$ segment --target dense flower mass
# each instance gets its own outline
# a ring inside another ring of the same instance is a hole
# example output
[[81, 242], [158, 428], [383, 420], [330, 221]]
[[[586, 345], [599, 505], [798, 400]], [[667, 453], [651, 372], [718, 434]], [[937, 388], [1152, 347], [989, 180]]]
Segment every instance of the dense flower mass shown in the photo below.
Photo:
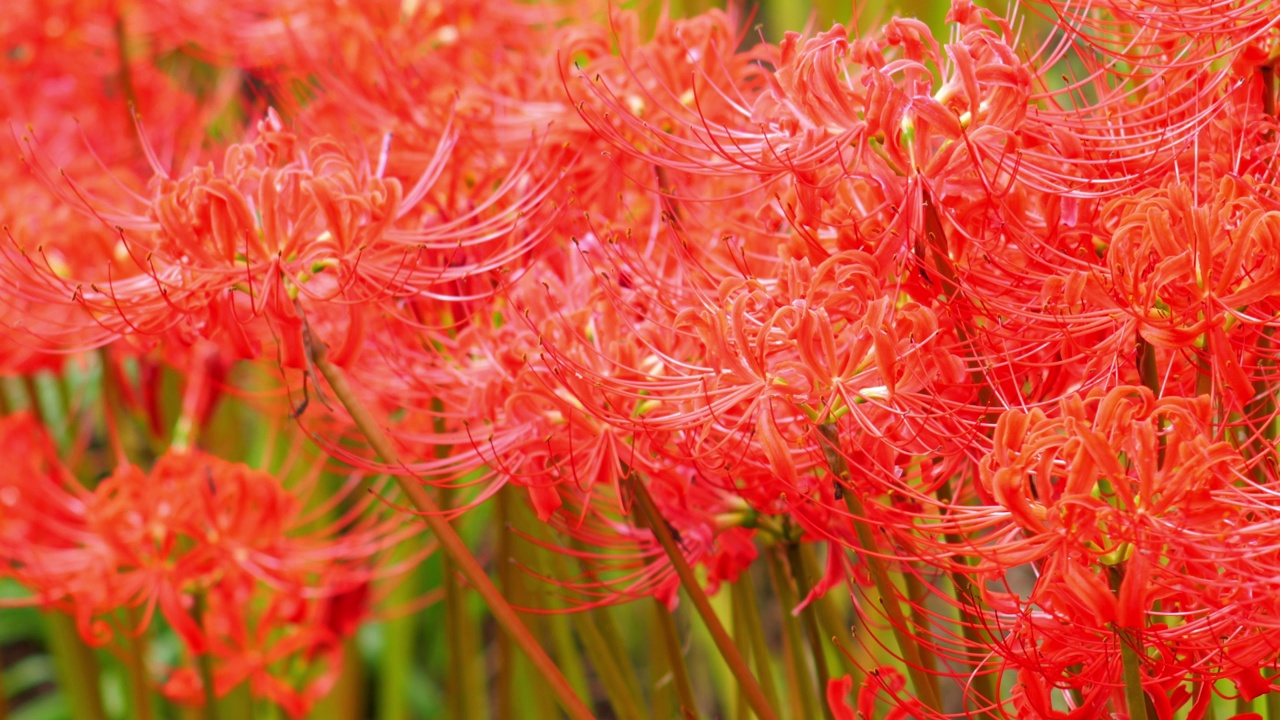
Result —
[[[27, 379], [30, 409], [41, 410], [35, 375], [83, 389], [93, 377], [101, 412], [72, 407], [58, 447], [53, 419], [15, 414], [0, 421], [0, 444], [15, 471], [0, 477], [0, 573], [23, 585], [31, 602], [71, 612], [87, 641], [105, 644], [160, 617], [188, 653], [182, 665], [154, 672], [171, 698], [198, 703], [242, 685], [299, 716], [336, 681], [344, 642], [374, 610], [379, 580], [409, 568], [428, 544], [391, 552], [420, 533], [407, 514], [425, 518], [451, 559], [518, 643], [532, 639], [446, 521], [514, 492], [546, 528], [527, 534], [563, 562], [524, 568], [554, 587], [555, 601], [522, 608], [571, 613], [652, 596], [668, 608], [721, 586], [749, 588], [751, 567], [766, 564], [786, 610], [787, 648], [800, 653], [800, 625], [820, 660], [792, 671], [793, 710], [837, 717], [1205, 718], [1216, 694], [1268, 695], [1280, 664], [1280, 485], [1276, 399], [1280, 385], [1280, 178], [1275, 65], [1280, 59], [1280, 9], [1268, 2], [1028, 1], [1007, 8], [954, 0], [942, 26], [895, 16], [872, 28], [841, 24], [765, 42], [733, 7], [675, 19], [665, 12], [504, 2], [61, 0], [17, 8], [0, 20], [10, 151], [0, 169], [0, 375]], [[296, 425], [335, 460], [359, 469], [335, 486], [326, 459], [276, 474], [222, 456], [215, 406], [225, 399], [277, 433]], [[751, 710], [767, 719], [775, 701], [729, 658]], [[395, 475], [406, 499], [356, 495], [361, 476]], [[823, 597], [843, 585], [863, 629], [853, 634]], [[835, 636], [850, 677], [828, 667], [821, 635]]]
[[[24, 464], [1, 487], [4, 573], [33, 591], [35, 601], [69, 611], [86, 639], [95, 644], [110, 642], [117, 632], [132, 634], [149, 625], [157, 612], [181, 638], [194, 663], [173, 669], [164, 693], [184, 702], [202, 703], [205, 697], [195, 663], [212, 663], [213, 694], [223, 695], [242, 682], [249, 682], [255, 692], [299, 717], [331, 684], [340, 667], [344, 640], [367, 615], [371, 584], [387, 573], [380, 558], [407, 536], [400, 523], [357, 506], [340, 513], [326, 513], [340, 495], [308, 510], [304, 497], [283, 485], [276, 476], [199, 452], [170, 452], [157, 459], [150, 472], [125, 464], [86, 491], [57, 460], [50, 442], [30, 415], [15, 415], [0, 423], [0, 444]], [[318, 672], [286, 672], [282, 660], [317, 664]], [[120, 610], [128, 610], [123, 628], [119, 625]]]

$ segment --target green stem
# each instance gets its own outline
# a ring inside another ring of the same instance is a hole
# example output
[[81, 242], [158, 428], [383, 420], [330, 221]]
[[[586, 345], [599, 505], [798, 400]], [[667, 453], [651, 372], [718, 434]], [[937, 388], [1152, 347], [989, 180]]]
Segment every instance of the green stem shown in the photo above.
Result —
[[[501, 593], [449, 522], [441, 516], [441, 509], [415, 478], [396, 473], [394, 478], [405, 496], [419, 512], [419, 516], [437, 538], [441, 547], [475, 591], [480, 595], [498, 623], [526, 654], [545, 680], [567, 714], [575, 720], [585, 720], [594, 716]], [[326, 359], [324, 347], [311, 339], [312, 362], [328, 382], [334, 394], [345, 408], [374, 451], [387, 465], [403, 467], [390, 440], [351, 387], [344, 373]]]
[[[528, 568], [540, 577], [548, 578], [561, 577], [553, 567], [563, 557], [540, 542], [530, 542], [528, 538], [541, 537], [548, 540], [547, 525], [535, 519], [520, 487], [506, 487], [498, 494], [503, 496], [509, 522], [507, 526], [508, 546], [515, 554], [516, 565], [507, 564], [513, 569]], [[530, 617], [532, 631], [551, 642], [555, 662], [579, 697], [591, 697], [579, 648], [573, 638], [573, 631], [565, 612], [547, 612]], [[548, 592], [545, 583], [534, 582], [524, 570], [512, 574], [521, 589], [520, 598], [522, 605], [558, 610], [566, 610], [566, 604]], [[540, 717], [553, 715], [556, 709], [543, 700], [544, 707], [539, 709]], [[640, 683], [633, 685], [638, 698], [640, 691]], [[631, 666], [625, 661], [620, 661], [617, 666]]]
[[806, 3], [794, 2], [770, 2], [762, 4], [762, 19], [767, 30], [770, 41], [775, 42], [780, 41], [785, 30], [802, 28], [807, 23], [809, 11]]
[[[204, 699], [203, 716], [205, 720], [218, 720], [219, 710], [212, 664], [212, 657], [207, 651], [198, 655], [196, 661], [202, 685]], [[194, 597], [193, 617], [197, 625], [203, 628], [204, 624], [203, 620], [206, 602], [204, 592], [197, 592]]]
[[735, 616], [741, 615], [750, 634], [750, 644], [755, 661], [757, 677], [759, 677], [765, 695], [771, 707], [780, 707], [773, 671], [770, 660], [771, 656], [765, 638], [764, 630], [752, 580], [750, 567], [745, 567], [742, 571], [737, 582], [732, 587]]
[[576, 612], [571, 615], [576, 630], [591, 663], [619, 720], [640, 720], [644, 717], [640, 698], [634, 694], [621, 667], [595, 622], [593, 616], [594, 612]]
[[[750, 664], [752, 660], [753, 648], [751, 641], [751, 632], [747, 625], [747, 619], [741, 614], [736, 588], [731, 588], [730, 597], [730, 608], [732, 620], [732, 635], [735, 643], [740, 649], [745, 660]], [[734, 694], [733, 716], [735, 720], [749, 720], [750, 714], [750, 709], [741, 688], [737, 688]], [[756, 674], [760, 674], [757, 665]]]
[[146, 669], [145, 658], [147, 645], [145, 628], [139, 633], [134, 632], [139, 616], [137, 609], [131, 609], [124, 613], [126, 619], [124, 636], [125, 650], [125, 661], [132, 698], [134, 717], [138, 720], [151, 720], [154, 716], [152, 704], [152, 695]]
[[717, 616], [666, 522], [661, 515], [643, 481], [633, 474], [630, 482], [636, 500], [644, 514], [648, 517], [651, 530], [671, 561], [673, 567], [722, 656], [737, 680], [742, 686], [748, 702], [761, 720], [777, 720], [777, 716], [725, 628]]
[[[979, 649], [989, 647], [989, 641], [979, 628], [981, 621], [977, 605], [977, 586], [972, 577], [961, 569], [970, 564], [970, 557], [958, 557], [957, 561], [962, 568], [952, 568], [948, 573], [951, 580], [954, 603], [958, 608], [962, 635], [971, 648]], [[977, 703], [970, 702], [970, 697], [966, 697], [966, 707], [977, 705], [987, 707], [997, 704], [995, 683], [991, 673], [985, 672], [980, 664], [971, 677], [972, 694], [980, 698]], [[954, 496], [949, 479], [938, 490], [937, 497], [941, 505], [949, 506]], [[948, 533], [944, 536], [949, 546], [960, 547], [964, 545], [962, 538], [958, 535]], [[975, 712], [974, 720], [989, 720], [993, 715], [989, 712]]]
[[[827, 638], [839, 646], [842, 641], [853, 636], [852, 628], [841, 608], [836, 607], [833, 602], [836, 598], [831, 593], [816, 599], [814, 603], [820, 625]], [[838, 652], [836, 654], [844, 671], [852, 677], [855, 686], [860, 686], [864, 681], [862, 666], [853, 658], [852, 653]], [[800, 547], [802, 562], [809, 576], [815, 578], [821, 575], [820, 564], [814, 552], [813, 543], [803, 543]], [[843, 548], [835, 543], [829, 543], [828, 552], [844, 552]]]
[[[378, 699], [377, 720], [409, 720], [408, 692], [410, 672], [413, 667], [414, 640], [417, 636], [420, 613], [407, 613], [402, 616], [388, 621], [384, 625], [386, 644], [383, 650], [379, 670], [376, 676]], [[405, 573], [396, 587], [389, 593], [387, 603], [391, 608], [410, 603], [422, 592], [423, 582], [422, 578], [423, 570], [419, 567]], [[416, 539], [402, 541], [392, 552], [392, 563], [403, 562], [413, 555]]]
[[[674, 614], [655, 598], [652, 602], [655, 621], [658, 628], [657, 639], [659, 650], [654, 656], [655, 663], [661, 666], [654, 668], [656, 678], [670, 677], [682, 718], [697, 718], [698, 711], [679, 633], [676, 627]], [[640, 526], [652, 528], [652, 521], [646, 513], [640, 513], [637, 522]], [[614, 639], [619, 638], [614, 629]]]
[[[827, 648], [818, 629], [815, 602], [811, 602], [801, 612], [801, 620], [808, 641], [816, 675], [818, 697], [823, 697], [830, 677], [826, 654]], [[801, 598], [806, 597], [810, 592], [812, 585], [807, 575], [800, 551], [800, 542], [789, 542], [786, 547], [786, 555], [797, 590], [797, 596]], [[825, 720], [834, 720], [828, 703], [820, 702]]]
[[30, 374], [22, 376], [22, 383], [27, 399], [27, 409], [45, 429], [51, 432], [54, 429], [49, 427], [47, 413], [41, 401], [41, 394], [35, 376]]
[[[214, 704], [218, 709], [218, 716], [225, 718], [262, 718], [262, 720], [271, 720], [269, 712], [255, 713], [256, 706], [249, 682], [245, 681], [227, 691], [224, 696], [217, 700]], [[275, 708], [273, 703], [264, 703], [267, 708]]]
[[[455, 564], [449, 555], [441, 557], [448, 655], [447, 683], [451, 713], [460, 718], [479, 717], [476, 689], [480, 683], [475, 671], [475, 660], [477, 653], [474, 640], [475, 636], [463, 586], [458, 579]], [[506, 691], [510, 686], [509, 680], [515, 667], [509, 648], [509, 638], [499, 638], [502, 659], [499, 682], [500, 708]], [[452, 505], [451, 490], [445, 489], [440, 492], [440, 509], [447, 511]], [[505, 563], [499, 570], [500, 577], [505, 579], [508, 569]], [[509, 593], [511, 589], [504, 584], [503, 593]]]
[[[672, 686], [672, 673], [667, 660], [668, 656], [665, 641], [661, 632], [649, 633], [648, 654], [648, 663], [650, 687], [650, 703], [653, 717], [678, 717], [675, 693]], [[666, 609], [655, 609], [655, 618], [658, 611]]]
[[[930, 633], [930, 619], [922, 606], [931, 591], [931, 587], [925, 584], [919, 576], [917, 569], [913, 567], [903, 571], [903, 577], [906, 587], [906, 595], [909, 601], [910, 611], [910, 620], [913, 625], [913, 637], [927, 637]], [[919, 650], [924, 666], [932, 671], [938, 667], [937, 657], [931, 648], [920, 644]]]
[[1151, 390], [1156, 397], [1160, 397], [1161, 391], [1161, 385], [1158, 371], [1156, 354], [1154, 346], [1147, 342], [1139, 335], [1137, 342], [1138, 366], [1140, 377], [1144, 385]]
[[1121, 653], [1125, 686], [1125, 694], [1129, 720], [1147, 720], [1146, 697], [1142, 682], [1140, 658], [1137, 649], [1133, 648], [1133, 643], [1141, 641], [1136, 637], [1131, 636], [1126, 632], [1117, 630], [1117, 637], [1121, 647]]
[[352, 637], [345, 638], [341, 662], [341, 669], [334, 686], [326, 699], [327, 705], [333, 709], [332, 717], [336, 720], [348, 720], [365, 716], [365, 705], [366, 669], [358, 648], [356, 638]]
[[[640, 680], [636, 674], [634, 664], [628, 660], [626, 651], [627, 645], [615, 623], [610, 607], [601, 607], [590, 611], [590, 615], [596, 627], [611, 653], [611, 657], [622, 674], [632, 694], [638, 698], [643, 698]], [[678, 670], [683, 674], [684, 668], [682, 663]]]
[[[591, 694], [582, 661], [581, 654], [575, 641], [575, 635], [570, 618], [563, 611], [548, 615], [544, 619], [548, 627], [555, 652], [555, 659], [579, 697], [591, 698]], [[643, 707], [638, 700], [634, 706], [638, 708]]]
[[796, 595], [788, 580], [783, 561], [776, 546], [766, 551], [767, 565], [781, 610], [783, 650], [787, 658], [786, 672], [793, 702], [793, 714], [805, 718], [816, 718], [819, 712], [817, 706], [819, 701], [814, 692], [814, 684], [811, 680], [808, 659], [803, 651], [802, 633], [797, 619], [790, 611], [797, 603]]
[[126, 4], [122, 1], [117, 3], [116, 16], [113, 25], [113, 35], [116, 43], [117, 59], [120, 65], [118, 76], [121, 94], [127, 102], [128, 122], [131, 126], [134, 120], [133, 114], [137, 99], [131, 70], [130, 61], [127, 45], [128, 35], [124, 17], [124, 10], [118, 6]]
[[653, 603], [654, 612], [668, 667], [672, 675], [682, 718], [698, 718], [698, 711], [677, 631], [672, 613], [655, 599]]
[[1275, 68], [1273, 64], [1268, 63], [1259, 67], [1259, 72], [1262, 82], [1262, 97], [1263, 113], [1268, 116], [1276, 118], [1277, 112], [1276, 99], [1277, 93]]
[[891, 578], [885, 560], [879, 555], [878, 545], [870, 527], [865, 520], [865, 514], [861, 503], [852, 492], [845, 492], [845, 501], [850, 513], [854, 516], [854, 523], [859, 543], [863, 551], [860, 555], [866, 563], [880, 596], [880, 600], [892, 629], [908, 673], [918, 696], [928, 709], [940, 709], [939, 694], [932, 675], [926, 672], [918, 644], [910, 632], [899, 602], [899, 592]]
[[918, 645], [909, 630], [899, 602], [899, 593], [889, 574], [886, 561], [879, 553], [877, 541], [869, 525], [861, 502], [852, 490], [852, 475], [839, 447], [838, 430], [833, 422], [818, 426], [819, 436], [830, 469], [842, 484], [849, 487], [843, 494], [846, 506], [850, 513], [861, 550], [860, 556], [866, 563], [878, 592], [881, 602], [918, 697], [928, 709], [941, 710], [940, 696], [935, 677], [927, 672]]
[[59, 682], [75, 720], [106, 720], [106, 715], [103, 708], [100, 689], [100, 672], [97, 658], [92, 649], [87, 646], [78, 634], [75, 623], [69, 616], [60, 612], [54, 612], [46, 615], [50, 646]]
[[9, 709], [7, 687], [4, 681], [4, 664], [0, 661], [0, 720], [6, 720], [9, 716]]

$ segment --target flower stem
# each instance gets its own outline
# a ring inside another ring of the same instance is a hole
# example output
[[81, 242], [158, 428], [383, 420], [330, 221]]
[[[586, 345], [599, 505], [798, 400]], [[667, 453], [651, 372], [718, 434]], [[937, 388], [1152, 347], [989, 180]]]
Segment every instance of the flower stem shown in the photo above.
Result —
[[[854, 635], [853, 626], [847, 620], [842, 608], [838, 608], [832, 603], [837, 599], [829, 594], [815, 599], [813, 604], [816, 610], [820, 626], [826, 638], [842, 649], [841, 641]], [[852, 647], [850, 652], [836, 652], [837, 657], [844, 672], [852, 677], [855, 687], [861, 685], [866, 679], [862, 668], [872, 665], [869, 658], [861, 659], [854, 657]], [[809, 577], [816, 578], [822, 574], [821, 566], [814, 552], [814, 543], [803, 543], [800, 548], [802, 561]], [[844, 552], [844, 548], [835, 542], [829, 543], [828, 552]]]
[[[473, 588], [479, 593], [497, 622], [527, 655], [546, 681], [567, 714], [575, 720], [585, 720], [594, 716], [489, 577], [458, 534], [442, 516], [439, 506], [414, 478], [396, 474], [395, 479], [401, 490], [419, 512], [422, 519], [436, 537], [441, 547]], [[387, 465], [402, 465], [387, 435], [355, 393], [341, 369], [326, 360], [324, 346], [315, 341], [311, 345], [314, 366], [325, 378], [334, 394], [373, 449]]]
[[787, 580], [785, 569], [781, 556], [776, 547], [766, 551], [767, 564], [779, 603], [782, 609], [782, 636], [784, 653], [788, 659], [786, 666], [786, 674], [792, 698], [792, 712], [796, 717], [816, 718], [818, 714], [817, 706], [819, 701], [814, 692], [815, 683], [811, 682], [808, 662], [804, 652], [798, 620], [788, 610], [797, 604], [797, 598]]
[[778, 720], [776, 715], [730, 636], [717, 616], [665, 521], [660, 514], [645, 484], [633, 474], [631, 478], [631, 487], [643, 513], [648, 517], [650, 528], [668, 556], [688, 595], [705, 624], [716, 646], [745, 693], [747, 701], [761, 720]]
[[[587, 628], [578, 629], [585, 647], [588, 643], [584, 632], [592, 632], [600, 643], [597, 649], [601, 659], [590, 657], [592, 663], [600, 672], [599, 664], [602, 660], [611, 663], [618, 672], [624, 686], [617, 688], [620, 694], [616, 701], [628, 703], [637, 712], [643, 713], [645, 709], [641, 684], [634, 665], [627, 657], [627, 644], [619, 631], [609, 607], [601, 606], [590, 610], [570, 613], [576, 622], [580, 617]], [[545, 549], [545, 554], [561, 577], [566, 576], [564, 565], [567, 561], [564, 555]], [[596, 572], [585, 562], [579, 561], [580, 571], [585, 575], [597, 580]], [[683, 663], [671, 672], [677, 673], [676, 681], [688, 684]], [[611, 694], [610, 700], [615, 706], [615, 712], [622, 716], [625, 710], [619, 709]], [[662, 631], [652, 635], [655, 643], [661, 642]], [[583, 550], [583, 545], [575, 539], [572, 544], [576, 550]], [[658, 617], [657, 622], [662, 630], [662, 618]], [[538, 523], [534, 529], [546, 527]], [[661, 716], [655, 712], [650, 716]]]
[[654, 613], [659, 630], [659, 635], [668, 667], [673, 679], [682, 718], [698, 718], [698, 712], [682, 649], [672, 613], [655, 599], [653, 603]]
[[[732, 625], [731, 630], [733, 638], [743, 655], [744, 659], [750, 664], [752, 660], [753, 648], [750, 641], [751, 637], [751, 630], [746, 626], [747, 621], [740, 609], [737, 587], [732, 587], [730, 594]], [[734, 695], [733, 716], [735, 720], [749, 720], [750, 714], [750, 709], [741, 688], [736, 688]]]
[[[956, 560], [962, 567], [949, 570], [954, 602], [959, 612], [959, 621], [964, 639], [973, 648], [989, 647], [989, 642], [980, 628], [982, 623], [977, 607], [979, 594], [977, 585], [972, 576], [963, 571], [963, 566], [969, 565], [969, 559], [961, 557]], [[994, 677], [979, 665], [971, 678], [972, 693], [966, 693], [966, 703], [988, 708], [998, 703]], [[940, 503], [950, 506], [955, 496], [948, 479], [942, 485], [937, 494]], [[958, 535], [949, 533], [944, 536], [948, 544], [955, 547], [963, 547], [963, 539]], [[992, 717], [991, 713], [983, 711], [974, 713], [975, 720], [987, 720]], [[971, 701], [976, 694], [976, 703]]]
[[1277, 91], [1275, 66], [1271, 63], [1266, 63], [1259, 67], [1259, 73], [1262, 83], [1262, 97], [1263, 113], [1270, 117], [1276, 117], [1277, 113], [1276, 100]]
[[862, 505], [852, 492], [845, 492], [845, 499], [848, 509], [855, 518], [854, 523], [859, 542], [864, 552], [860, 555], [867, 563], [887, 617], [899, 646], [908, 673], [922, 702], [930, 709], [940, 709], [937, 689], [931, 676], [925, 668], [918, 644], [910, 631], [899, 601], [899, 591], [890, 577], [886, 562], [878, 553], [877, 542], [866, 520]]
[[[475, 669], [476, 647], [476, 635], [463, 586], [457, 578], [455, 562], [448, 555], [441, 557], [441, 571], [444, 590], [445, 619], [448, 653], [447, 686], [451, 711], [456, 717], [476, 717], [482, 714], [479, 707], [481, 682]], [[509, 681], [513, 674], [516, 663], [512, 661], [505, 637], [499, 639], [499, 647], [504, 650], [499, 679], [499, 698], [512, 686]], [[452, 492], [446, 488], [440, 492], [439, 507], [446, 512], [452, 507]], [[504, 584], [503, 592], [510, 594], [510, 588]], [[505, 578], [505, 566], [498, 573]]]
[[[655, 678], [663, 678], [670, 675], [681, 717], [687, 719], [698, 718], [698, 710], [684, 656], [684, 652], [676, 626], [674, 614], [656, 598], [652, 598], [655, 621], [659, 630], [655, 637], [656, 641], [653, 655]], [[647, 513], [640, 513], [636, 523], [648, 528], [652, 521]], [[654, 682], [655, 691], [659, 683]], [[615, 628], [614, 639], [618, 638]]]
[[[823, 641], [817, 623], [815, 602], [810, 602], [801, 612], [801, 622], [810, 647], [810, 652], [813, 659], [819, 696], [823, 694], [830, 678], [826, 655], [826, 645]], [[799, 541], [787, 543], [786, 555], [797, 590], [797, 594], [801, 599], [808, 595], [812, 586], [807, 575], [800, 551]], [[829, 720], [833, 720], [829, 704], [821, 702], [823, 716]]]
[[776, 688], [763, 626], [751, 576], [750, 566], [742, 570], [737, 582], [732, 585], [735, 616], [741, 614], [744, 623], [750, 634], [750, 646], [755, 659], [756, 673], [759, 678], [765, 695], [771, 707], [780, 707]]
[[619, 720], [643, 720], [643, 706], [638, 696], [633, 693], [620, 664], [604, 638], [593, 617], [594, 611], [575, 612], [571, 615], [576, 630], [591, 663]]
[[[530, 509], [523, 499], [524, 489], [509, 485], [497, 492], [496, 502], [497, 516], [495, 524], [499, 532], [497, 540], [499, 582], [505, 598], [520, 608], [549, 608], [554, 601], [543, 585], [533, 580], [530, 575], [547, 576], [541, 545], [528, 539], [546, 526], [533, 519]], [[499, 717], [550, 717], [556, 713], [544, 695], [529, 696], [527, 690], [529, 673], [525, 668], [526, 660], [523, 654], [514, 654], [514, 648], [508, 639], [502, 638], [500, 657], [510, 657], [512, 662], [500, 663], [500, 694]], [[548, 644], [553, 658], [579, 696], [588, 696], [578, 649], [566, 653], [563, 635], [568, 629], [557, 631], [556, 622], [565, 618], [559, 613], [540, 614], [525, 617], [530, 630], [543, 642]]]
[[[385, 623], [386, 644], [381, 655], [377, 680], [377, 720], [407, 720], [410, 716], [407, 700], [415, 646], [421, 613], [407, 613]], [[386, 606], [393, 607], [410, 604], [423, 593], [422, 566], [406, 573], [389, 593]], [[397, 545], [392, 551], [392, 562], [404, 562], [413, 555], [414, 549], [409, 546], [410, 540]]]
[[53, 612], [46, 615], [50, 645], [60, 685], [67, 700], [72, 716], [78, 720], [106, 720], [106, 715], [103, 708], [100, 689], [100, 672], [96, 655], [82, 640], [71, 617], [61, 612]]
[[6, 720], [9, 716], [9, 710], [7, 693], [4, 681], [4, 665], [0, 662], [0, 720]]
[[1142, 682], [1140, 659], [1134, 644], [1140, 640], [1123, 631], [1117, 631], [1118, 639], [1120, 643], [1125, 689], [1125, 694], [1129, 720], [1147, 720], [1146, 703], [1146, 697]]
[[[199, 654], [196, 659], [203, 692], [203, 712], [202, 717], [206, 720], [218, 720], [219, 710], [214, 677], [212, 656], [206, 651]], [[203, 628], [206, 603], [205, 594], [202, 590], [194, 594], [194, 602], [193, 615], [197, 625]]]
[[146, 671], [145, 658], [147, 645], [145, 628], [134, 630], [140, 618], [138, 609], [134, 608], [124, 612], [126, 628], [123, 634], [125, 646], [125, 660], [132, 699], [134, 716], [138, 720], [151, 720], [154, 716], [151, 693]]
[[[922, 659], [919, 646], [911, 634], [899, 602], [899, 591], [890, 577], [886, 562], [879, 554], [877, 541], [866, 519], [864, 508], [850, 486], [843, 494], [846, 506], [852, 516], [852, 520], [862, 552], [858, 554], [866, 563], [880, 596], [880, 600], [892, 629], [908, 673], [919, 699], [930, 709], [940, 710], [939, 692], [934, 677], [927, 671]], [[820, 439], [831, 470], [843, 484], [851, 486], [852, 475], [839, 447], [838, 431], [834, 424], [829, 423], [818, 426]]]
[[359, 651], [356, 638], [352, 636], [344, 639], [341, 660], [341, 669], [333, 687], [329, 692], [325, 705], [332, 710], [334, 720], [344, 720], [360, 717], [364, 714], [365, 698], [365, 690], [367, 683], [367, 672]]

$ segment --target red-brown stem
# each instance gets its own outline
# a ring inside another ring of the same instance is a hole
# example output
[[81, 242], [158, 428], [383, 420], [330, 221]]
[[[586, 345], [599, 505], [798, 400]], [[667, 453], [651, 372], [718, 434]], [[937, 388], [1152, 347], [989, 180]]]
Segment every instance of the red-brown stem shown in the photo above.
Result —
[[[441, 515], [441, 510], [422, 486], [414, 478], [396, 474], [395, 479], [401, 490], [413, 505], [445, 551], [471, 586], [478, 592], [501, 627], [522, 649], [547, 682], [568, 715], [575, 720], [587, 720], [594, 716], [492, 581], [452, 527]], [[312, 361], [372, 448], [388, 466], [402, 465], [389, 438], [350, 386], [342, 370], [327, 360], [325, 347], [313, 338]]]
[[676, 541], [643, 482], [633, 475], [631, 483], [635, 498], [648, 520], [650, 528], [668, 556], [688, 595], [702, 619], [730, 670], [741, 685], [747, 701], [760, 720], [777, 720], [777, 716], [733, 641], [716, 614]]

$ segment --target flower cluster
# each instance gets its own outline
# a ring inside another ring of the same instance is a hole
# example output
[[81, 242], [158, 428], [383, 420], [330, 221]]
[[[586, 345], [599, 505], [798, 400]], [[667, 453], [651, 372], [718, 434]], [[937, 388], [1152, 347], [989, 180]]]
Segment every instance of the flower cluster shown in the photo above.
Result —
[[367, 511], [370, 500], [335, 513], [340, 494], [308, 507], [299, 489], [285, 487], [276, 476], [197, 451], [170, 451], [156, 460], [150, 472], [125, 464], [88, 491], [57, 460], [52, 444], [31, 415], [13, 415], [0, 423], [0, 444], [21, 466], [0, 480], [0, 533], [5, 574], [33, 591], [32, 600], [73, 614], [82, 635], [93, 644], [108, 644], [116, 634], [143, 634], [157, 612], [181, 639], [188, 658], [174, 669], [162, 689], [173, 699], [199, 705], [205, 700], [200, 667], [208, 667], [209, 696], [221, 696], [246, 681], [256, 695], [269, 699], [297, 717], [331, 686], [340, 667], [344, 641], [370, 613], [371, 584], [387, 574], [380, 559], [407, 535], [399, 521]]
[[[822, 549], [824, 577], [798, 582], [797, 613], [843, 583], [867, 623], [889, 622], [907, 673], [880, 667], [855, 696], [858, 714], [892, 703], [892, 717], [945, 715], [941, 682], [958, 684], [965, 711], [1025, 718], [1100, 717], [1146, 699], [1160, 718], [1202, 714], [1223, 680], [1249, 699], [1273, 690], [1280, 569], [1276, 394], [1280, 389], [1280, 183], [1273, 65], [1280, 56], [1280, 15], [1270, 3], [1035, 2], [1017, 15], [954, 0], [943, 29], [898, 17], [869, 32], [843, 26], [756, 43], [735, 13], [712, 10], [684, 20], [603, 8], [605, 22], [511, 2], [133, 1], [127, 11], [67, 0], [2, 21], [0, 40], [19, 61], [7, 100], [23, 162], [3, 167], [0, 370], [17, 375], [61, 366], [58, 353], [110, 352], [187, 371], [199, 362], [269, 368], [295, 406], [272, 422], [300, 422], [336, 460], [459, 496], [454, 515], [516, 487], [581, 567], [549, 579], [584, 608], [649, 596], [674, 604], [684, 561], [704, 565], [709, 584], [734, 583], [765, 549]], [[30, 478], [0, 488], [5, 532], [31, 545], [10, 572], [40, 597], [73, 608], [87, 637], [101, 637], [103, 616], [118, 607], [158, 608], [195, 654], [225, 658], [219, 689], [244, 680], [295, 710], [318, 690], [290, 690], [270, 671], [275, 652], [327, 655], [358, 621], [379, 554], [403, 534], [381, 520], [345, 519], [314, 532], [302, 503], [273, 477], [181, 448], [161, 454], [149, 471], [124, 464], [89, 491], [37, 452]], [[830, 712], [849, 718], [847, 681], [831, 681]], [[199, 693], [193, 674], [168, 683], [175, 695]], [[637, 492], [653, 499], [661, 519], [637, 512]]]

